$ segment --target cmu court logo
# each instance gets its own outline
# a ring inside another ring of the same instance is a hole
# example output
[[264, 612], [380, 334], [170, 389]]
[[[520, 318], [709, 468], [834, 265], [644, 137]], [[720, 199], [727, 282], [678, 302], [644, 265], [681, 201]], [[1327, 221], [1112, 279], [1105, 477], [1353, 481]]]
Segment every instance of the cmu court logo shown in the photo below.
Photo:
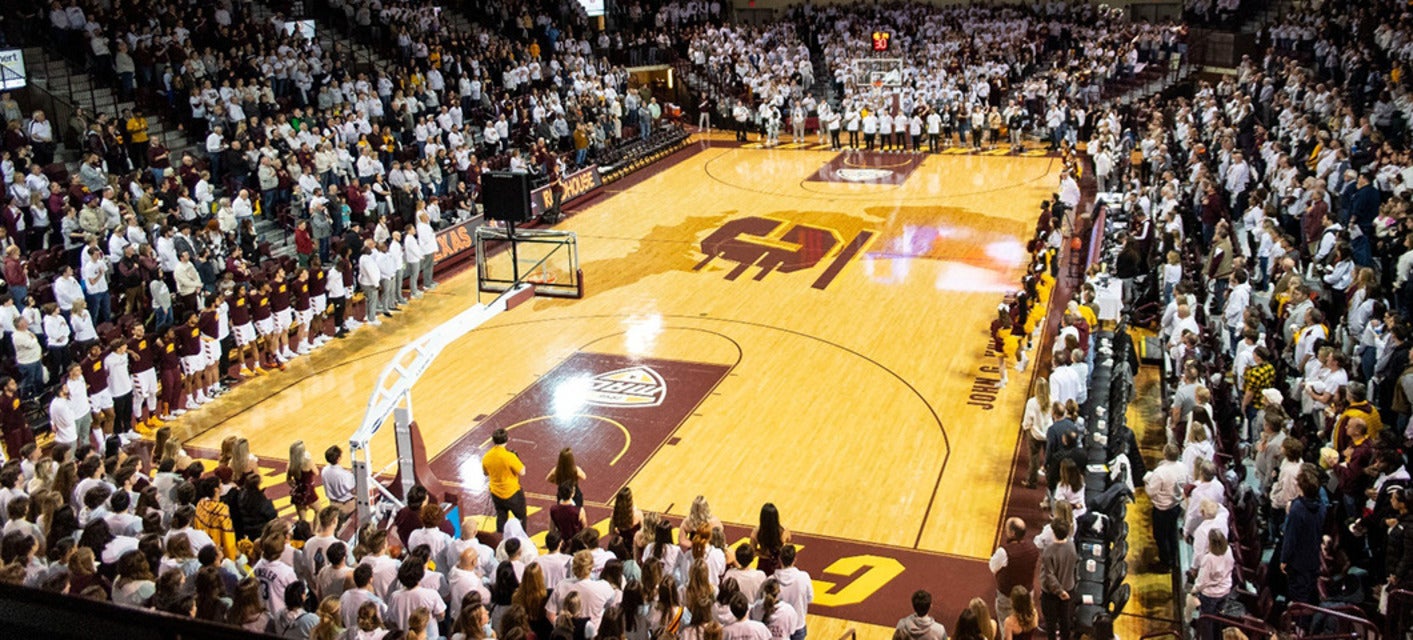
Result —
[[828, 258], [832, 260], [814, 282], [813, 288], [823, 290], [834, 280], [846, 264], [857, 255], [874, 235], [872, 231], [863, 230], [841, 249], [842, 240], [839, 230], [768, 217], [746, 216], [728, 221], [701, 241], [700, 250], [706, 257], [692, 268], [699, 272], [717, 259], [735, 263], [725, 275], [725, 280], [734, 281], [754, 266], [759, 270], [752, 278], [758, 282], [774, 272], [791, 273], [812, 269]]
[[667, 395], [667, 386], [661, 375], [649, 366], [635, 366], [596, 375], [591, 380], [587, 404], [604, 407], [635, 408], [660, 406]]

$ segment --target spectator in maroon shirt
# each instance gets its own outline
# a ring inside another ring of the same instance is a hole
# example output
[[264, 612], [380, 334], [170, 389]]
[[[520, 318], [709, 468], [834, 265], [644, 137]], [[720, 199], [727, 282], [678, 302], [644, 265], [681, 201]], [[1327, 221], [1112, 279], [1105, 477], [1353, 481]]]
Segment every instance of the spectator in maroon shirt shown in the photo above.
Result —
[[26, 240], [27, 230], [21, 229], [20, 226], [23, 221], [23, 212], [19, 205], [11, 201], [0, 207], [0, 222], [2, 222], [10, 237], [14, 239], [17, 244], [24, 245]]
[[21, 459], [20, 451], [23, 446], [34, 442], [34, 435], [25, 417], [18, 391], [18, 383], [12, 378], [3, 376], [0, 380], [0, 431], [3, 431], [3, 438], [7, 454], [10, 459]]
[[310, 259], [314, 252], [315, 248], [313, 240], [308, 227], [308, 221], [302, 220], [297, 223], [294, 235], [295, 248], [297, 254], [298, 266], [302, 268], [308, 267]]
[[352, 183], [347, 187], [346, 194], [347, 203], [350, 209], [350, 218], [352, 223], [359, 225], [363, 224], [365, 220], [365, 213], [368, 203], [357, 183]]
[[136, 251], [133, 245], [129, 245], [123, 248], [123, 256], [116, 265], [117, 276], [117, 283], [124, 292], [124, 314], [144, 313], [147, 307], [144, 293], [146, 289], [143, 270], [137, 258]]
[[[421, 509], [429, 497], [428, 491], [420, 485], [416, 485], [408, 492], [406, 506], [395, 515], [394, 524], [400, 541], [405, 544], [412, 532], [422, 527], [420, 516]], [[449, 522], [443, 519], [439, 527], [444, 533], [453, 534], [454, 530]]]
[[23, 310], [25, 300], [28, 294], [28, 288], [29, 282], [24, 263], [20, 257], [20, 249], [18, 245], [12, 243], [4, 250], [3, 271], [3, 276], [11, 296], [14, 300], [18, 310]]
[[171, 167], [170, 160], [170, 153], [157, 135], [150, 136], [150, 145], [147, 151], [148, 167], [152, 174], [155, 182], [162, 182], [165, 170]]

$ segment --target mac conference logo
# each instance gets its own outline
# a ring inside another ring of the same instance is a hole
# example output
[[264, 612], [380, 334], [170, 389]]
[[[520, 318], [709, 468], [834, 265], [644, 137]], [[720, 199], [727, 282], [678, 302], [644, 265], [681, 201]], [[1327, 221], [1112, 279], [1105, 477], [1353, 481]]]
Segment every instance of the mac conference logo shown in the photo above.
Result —
[[660, 374], [650, 367], [641, 365], [600, 374], [592, 378], [587, 403], [595, 406], [623, 408], [655, 407], [661, 405], [667, 393], [667, 386]]
[[894, 172], [888, 169], [870, 168], [842, 168], [836, 170], [835, 173], [840, 179], [851, 182], [866, 182], [877, 181], [889, 178], [893, 176]]

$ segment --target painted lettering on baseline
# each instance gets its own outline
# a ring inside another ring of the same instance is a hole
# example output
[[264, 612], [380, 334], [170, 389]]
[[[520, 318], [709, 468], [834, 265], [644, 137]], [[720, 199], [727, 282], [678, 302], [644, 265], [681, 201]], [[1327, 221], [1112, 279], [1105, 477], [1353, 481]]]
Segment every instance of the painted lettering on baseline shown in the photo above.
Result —
[[1001, 373], [994, 363], [997, 355], [992, 345], [988, 344], [983, 357], [983, 362], [992, 363], [979, 366], [979, 373], [974, 375], [966, 404], [988, 411], [993, 409], [1000, 393]]

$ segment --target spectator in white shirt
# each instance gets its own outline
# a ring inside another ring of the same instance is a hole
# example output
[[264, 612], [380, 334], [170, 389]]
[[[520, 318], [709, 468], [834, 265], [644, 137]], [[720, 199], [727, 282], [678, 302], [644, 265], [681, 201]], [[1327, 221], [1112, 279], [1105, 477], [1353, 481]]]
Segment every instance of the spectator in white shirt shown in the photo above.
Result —
[[396, 585], [401, 562], [387, 555], [387, 531], [383, 530], [371, 531], [365, 531], [364, 535], [360, 536], [364, 546], [369, 552], [360, 562], [360, 566], [366, 565], [371, 567], [373, 572], [372, 585], [374, 592], [385, 598], [389, 595]]
[[262, 559], [253, 567], [252, 574], [261, 584], [261, 594], [267, 609], [272, 617], [277, 617], [287, 608], [283, 595], [288, 587], [299, 580], [293, 568], [281, 559], [285, 551], [283, 542], [276, 537], [266, 537], [259, 542]]
[[339, 508], [340, 512], [339, 526], [343, 525], [356, 508], [355, 499], [355, 479], [352, 472], [340, 465], [343, 452], [337, 445], [332, 445], [325, 452], [326, 465], [321, 471], [321, 478], [326, 497], [332, 505]]
[[49, 411], [50, 424], [55, 444], [74, 447], [77, 439], [74, 409], [70, 401], [69, 387], [65, 384], [56, 385], [55, 395], [50, 404]]
[[735, 579], [739, 589], [752, 602], [759, 600], [759, 594], [763, 584], [767, 577], [764, 572], [758, 569], [751, 568], [755, 558], [755, 554], [749, 543], [743, 542], [735, 549], [736, 566], [726, 571], [722, 579]]
[[405, 542], [405, 549], [415, 549], [422, 545], [427, 545], [430, 552], [428, 556], [439, 566], [450, 566], [455, 563], [455, 559], [445, 557], [444, 553], [450, 547], [451, 537], [439, 528], [444, 518], [440, 505], [433, 501], [428, 501], [419, 512], [419, 517], [422, 528], [413, 531]]
[[95, 323], [101, 323], [111, 319], [111, 311], [108, 280], [109, 263], [103, 259], [102, 252], [94, 245], [88, 249], [89, 260], [83, 265], [83, 275], [87, 291], [86, 298], [95, 317]]
[[316, 575], [315, 584], [319, 599], [330, 598], [338, 598], [353, 585], [352, 576], [353, 569], [347, 565], [348, 556], [347, 545], [341, 541], [334, 541], [321, 556], [326, 562]]
[[68, 314], [72, 308], [74, 302], [84, 300], [83, 290], [76, 277], [72, 266], [65, 265], [61, 271], [61, 275], [53, 282], [53, 291], [55, 302], [64, 314]]
[[724, 640], [773, 640], [772, 632], [766, 625], [749, 617], [751, 604], [743, 593], [738, 593], [731, 598], [729, 605], [731, 614], [736, 620], [723, 627], [721, 635]]
[[190, 505], [184, 505], [173, 512], [171, 520], [171, 528], [164, 537], [164, 542], [179, 534], [186, 535], [193, 551], [198, 553], [204, 548], [214, 546], [214, 542], [208, 534], [191, 526], [196, 514], [195, 507]]
[[561, 582], [561, 588], [554, 593], [555, 608], [556, 612], [568, 593], [577, 593], [583, 607], [582, 616], [590, 618], [590, 623], [596, 627], [600, 623], [604, 610], [615, 603], [620, 595], [606, 581], [591, 578], [594, 562], [593, 554], [586, 549], [574, 553], [572, 560], [572, 571], [575, 579]]
[[780, 551], [781, 568], [776, 571], [773, 577], [779, 581], [781, 588], [780, 599], [793, 607], [798, 615], [797, 627], [790, 636], [791, 640], [804, 640], [807, 634], [806, 621], [808, 606], [813, 600], [814, 594], [812, 580], [808, 574], [794, 566], [796, 551], [794, 544], [785, 544]]
[[372, 565], [361, 564], [353, 570], [353, 578], [354, 588], [346, 590], [340, 598], [340, 612], [345, 628], [350, 629], [358, 629], [359, 611], [365, 603], [373, 603], [377, 610], [377, 616], [380, 620], [387, 613], [387, 606], [381, 597], [375, 593], [372, 581], [373, 573]]
[[568, 575], [569, 566], [572, 558], [567, 554], [563, 553], [561, 548], [562, 542], [558, 532], [552, 528], [545, 536], [546, 553], [535, 558], [533, 563], [539, 566], [545, 582], [545, 588], [552, 592]]
[[[413, 613], [420, 609], [426, 609], [430, 615], [425, 638], [441, 638], [437, 620], [445, 615], [447, 608], [445, 602], [437, 591], [420, 585], [427, 570], [421, 562], [407, 562], [400, 566], [397, 573], [398, 582], [402, 588], [391, 594], [388, 600], [388, 612], [390, 621], [395, 623], [399, 628], [407, 628], [407, 624]], [[433, 504], [429, 507], [438, 508]]]
[[248, 219], [253, 219], [254, 213], [248, 190], [242, 189], [232, 203], [231, 208], [239, 224]]
[[491, 594], [485, 585], [483, 576], [479, 570], [480, 558], [476, 548], [469, 546], [461, 550], [457, 564], [447, 572], [447, 579], [451, 594], [451, 603], [462, 603], [467, 593], [476, 592], [480, 594], [482, 602], [490, 603]]
[[87, 344], [96, 342], [98, 338], [95, 327], [93, 316], [88, 312], [86, 303], [81, 300], [75, 302], [69, 318], [73, 341], [79, 346], [86, 349]]
[[366, 239], [364, 245], [364, 250], [358, 261], [358, 283], [365, 296], [365, 313], [364, 324], [381, 325], [378, 318], [379, 310], [379, 292], [382, 280], [376, 245], [372, 239]]

